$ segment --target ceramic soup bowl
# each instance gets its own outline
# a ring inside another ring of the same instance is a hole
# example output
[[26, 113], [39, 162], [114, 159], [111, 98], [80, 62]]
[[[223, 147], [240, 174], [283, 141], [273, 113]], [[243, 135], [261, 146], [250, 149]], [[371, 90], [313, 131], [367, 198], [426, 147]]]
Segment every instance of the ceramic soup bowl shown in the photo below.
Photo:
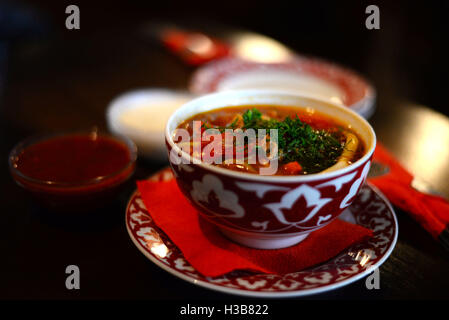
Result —
[[[376, 143], [376, 139], [374, 131], [368, 122], [356, 113], [343, 106], [305, 96], [265, 90], [244, 90], [240, 91], [229, 91], [202, 96], [183, 105], [168, 120], [165, 133], [166, 144], [169, 155], [173, 148], [183, 162], [170, 160], [170, 164], [180, 189], [204, 218], [218, 226], [224, 235], [240, 244], [254, 248], [267, 249], [282, 248], [296, 244], [303, 240], [312, 232], [325, 226], [335, 219], [352, 203], [367, 177]], [[179, 124], [197, 114], [220, 108], [240, 105], [276, 105], [303, 108], [312, 108], [341, 122], [349, 124], [365, 145], [365, 153], [360, 159], [343, 168], [329, 172], [305, 175], [290, 176], [262, 175], [238, 172], [198, 161], [195, 163], [189, 154], [183, 151], [174, 143], [173, 134]]]

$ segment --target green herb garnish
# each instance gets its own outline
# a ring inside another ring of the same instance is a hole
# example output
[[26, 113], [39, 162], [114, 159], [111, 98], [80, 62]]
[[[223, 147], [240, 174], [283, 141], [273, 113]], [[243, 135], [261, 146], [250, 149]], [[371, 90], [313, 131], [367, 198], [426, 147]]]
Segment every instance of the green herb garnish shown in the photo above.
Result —
[[323, 130], [318, 130], [314, 129], [309, 125], [301, 121], [297, 115], [295, 118], [287, 117], [281, 121], [273, 119], [263, 119], [261, 112], [256, 109], [249, 109], [242, 115], [244, 123], [243, 129], [267, 129], [267, 134], [269, 129], [278, 129], [278, 142], [279, 162], [284, 163], [295, 161], [300, 163], [303, 168], [303, 173], [316, 173], [326, 169], [336, 163], [344, 148], [344, 144], [338, 134]]

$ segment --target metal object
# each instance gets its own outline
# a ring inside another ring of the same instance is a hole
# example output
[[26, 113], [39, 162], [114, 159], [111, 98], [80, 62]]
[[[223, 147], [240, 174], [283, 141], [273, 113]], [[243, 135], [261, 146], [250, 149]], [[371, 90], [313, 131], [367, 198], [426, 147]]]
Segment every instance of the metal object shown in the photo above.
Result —
[[372, 178], [382, 176], [389, 173], [390, 169], [389, 167], [379, 162], [373, 161], [371, 165], [370, 169], [368, 173], [368, 178]]
[[[445, 197], [433, 188], [429, 183], [422, 179], [418, 177], [414, 176], [414, 177], [410, 185], [412, 188], [420, 192], [428, 194], [440, 196]], [[390, 169], [388, 166], [374, 160], [371, 165], [370, 171], [368, 173], [368, 178], [380, 177], [389, 173]]]

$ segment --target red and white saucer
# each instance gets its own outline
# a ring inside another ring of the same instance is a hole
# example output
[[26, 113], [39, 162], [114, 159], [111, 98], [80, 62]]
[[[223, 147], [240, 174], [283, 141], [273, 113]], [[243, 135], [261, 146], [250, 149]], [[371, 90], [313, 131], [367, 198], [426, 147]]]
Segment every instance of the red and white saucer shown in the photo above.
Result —
[[[192, 283], [213, 290], [238, 295], [269, 298], [301, 296], [325, 292], [347, 285], [370, 274], [386, 260], [394, 249], [397, 240], [398, 230], [397, 220], [393, 209], [388, 200], [374, 187], [368, 184], [363, 187], [351, 206], [346, 209], [339, 218], [349, 222], [361, 225], [373, 231], [373, 237], [349, 247], [332, 259], [316, 266], [300, 271], [282, 275], [264, 274], [259, 274], [240, 271], [235, 271], [219, 277], [206, 277], [197, 272], [185, 259], [178, 248], [157, 226], [153, 221], [150, 214], [146, 209], [138, 190], [131, 196], [126, 211], [126, 226], [131, 239], [140, 251], [155, 264], [177, 277]], [[168, 167], [153, 176], [149, 180], [162, 181], [170, 180], [174, 178]]]
[[353, 71], [338, 65], [319, 59], [296, 55], [284, 62], [278, 63], [262, 63], [230, 57], [214, 61], [196, 70], [190, 81], [189, 90], [196, 94], [204, 94], [219, 91], [250, 89], [273, 89], [306, 95], [344, 105], [366, 118], [370, 117], [374, 111], [376, 94], [374, 87], [365, 79]]

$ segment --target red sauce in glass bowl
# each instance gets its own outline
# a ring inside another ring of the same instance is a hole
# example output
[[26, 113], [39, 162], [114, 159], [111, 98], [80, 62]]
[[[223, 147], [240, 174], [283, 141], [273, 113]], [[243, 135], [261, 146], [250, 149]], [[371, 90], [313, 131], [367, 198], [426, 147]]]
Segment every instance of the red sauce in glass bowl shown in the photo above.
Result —
[[135, 168], [136, 152], [135, 146], [128, 138], [103, 135], [95, 133], [77, 133], [31, 139], [18, 144], [11, 153], [9, 161], [12, 175], [17, 183], [32, 194], [40, 202], [48, 207], [70, 211], [79, 210], [88, 210], [102, 206], [107, 202], [118, 195], [119, 188], [133, 173]]

